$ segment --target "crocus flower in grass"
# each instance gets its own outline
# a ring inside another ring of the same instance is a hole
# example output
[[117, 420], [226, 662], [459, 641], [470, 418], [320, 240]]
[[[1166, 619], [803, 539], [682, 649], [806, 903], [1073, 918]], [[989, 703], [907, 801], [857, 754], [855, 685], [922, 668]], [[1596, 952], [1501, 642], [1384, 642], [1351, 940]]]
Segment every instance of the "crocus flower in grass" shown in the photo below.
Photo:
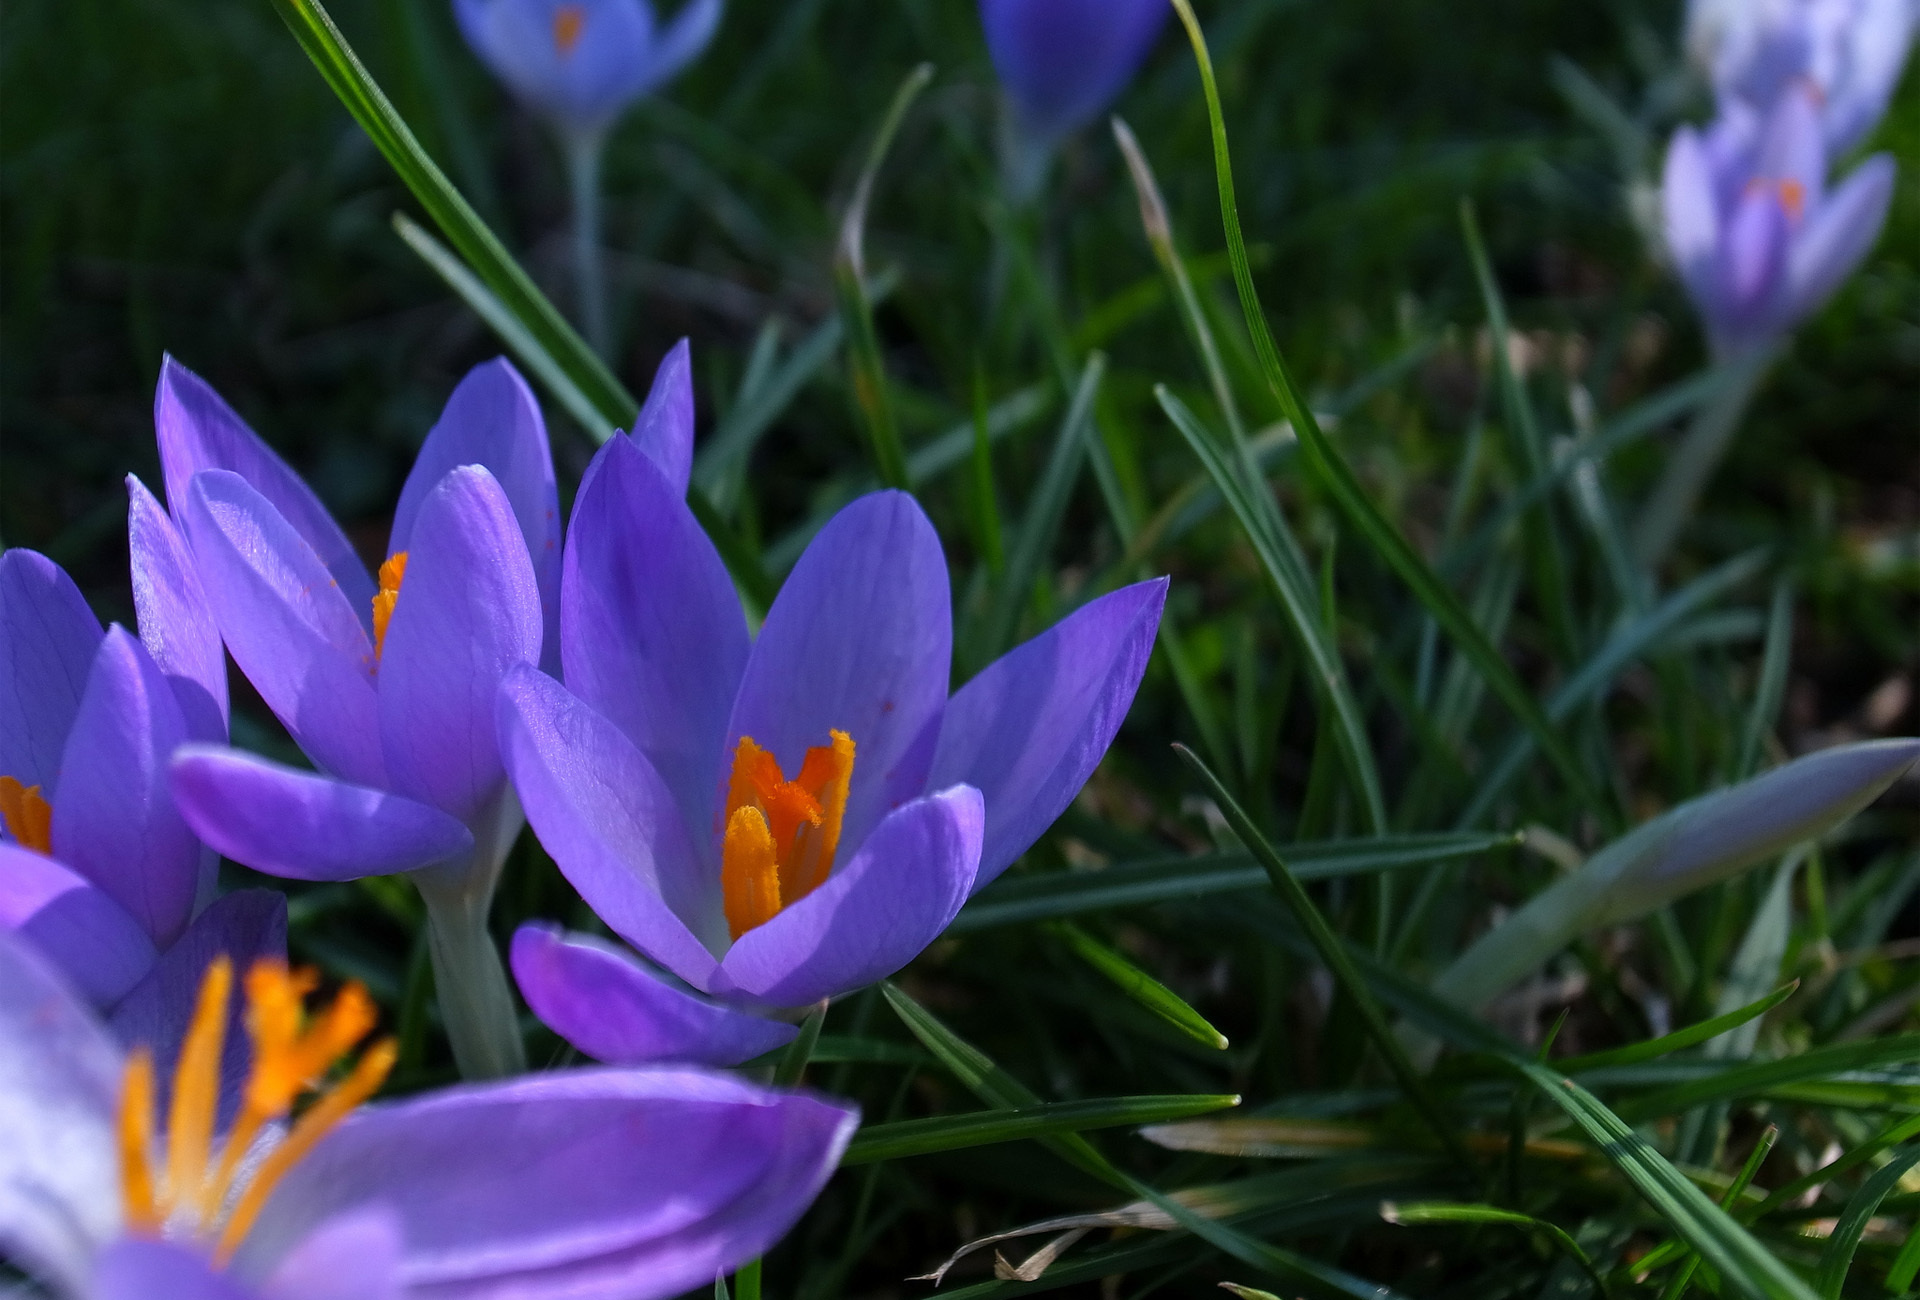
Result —
[[230, 749], [190, 745], [173, 766], [173, 791], [191, 827], [220, 852], [257, 870], [298, 879], [333, 880], [412, 870], [427, 902], [440, 997], [464, 1070], [497, 1073], [517, 1068], [519, 1051], [504, 974], [484, 928], [494, 882], [522, 819], [501, 765], [491, 720], [498, 683], [511, 665], [538, 662], [557, 616], [560, 532], [554, 476], [540, 409], [518, 373], [502, 359], [478, 367], [460, 383], [421, 449], [397, 503], [387, 555], [376, 582], [311, 489], [202, 381], [169, 359], [159, 385], [155, 414], [168, 500], [229, 653], [319, 772], [299, 770]]
[[[313, 978], [272, 961], [255, 964], [241, 978], [224, 962], [209, 968], [164, 1106], [154, 1105], [161, 1078], [144, 1048], [126, 1055], [35, 953], [0, 933], [0, 1252], [62, 1296], [95, 1300], [654, 1300], [705, 1285], [772, 1246], [808, 1206], [835, 1166], [858, 1119], [849, 1106], [708, 1074], [673, 1070], [588, 1069], [450, 1089], [365, 1106], [395, 1059], [391, 1039], [359, 1048], [374, 1026], [373, 1006], [357, 986], [308, 1011]], [[233, 984], [243, 988], [251, 1065], [231, 1120], [221, 1119], [214, 1084]]]
[[1059, 814], [1089, 777], [1125, 716], [1153, 644], [1166, 583], [1146, 582], [1102, 597], [987, 668], [950, 699], [950, 600], [946, 564], [932, 527], [910, 496], [890, 491], [859, 498], [828, 522], [792, 571], [756, 638], [751, 638], [725, 568], [673, 482], [637, 446], [617, 437], [595, 458], [575, 508], [562, 586], [562, 655], [566, 686], [529, 667], [508, 674], [501, 698], [502, 751], [536, 833], [580, 894], [621, 938], [707, 997], [673, 988], [617, 946], [534, 924], [517, 934], [511, 959], [523, 995], [546, 1022], [589, 1055], [616, 1063], [665, 1058], [737, 1063], [787, 1040], [793, 1028], [749, 1013], [802, 1008], [893, 974], [940, 934], [973, 890], [1003, 872]]
[[1134, 76], [1157, 40], [1171, 8], [1164, 0], [981, 0], [980, 7], [989, 53], [1010, 105], [1009, 163], [1011, 184], [1022, 197], [1037, 188], [1053, 148], [1064, 138], [1087, 124], [1113, 103]]
[[706, 49], [718, 27], [724, 0], [686, 0], [668, 22], [661, 22], [650, 0], [453, 0], [458, 24], [472, 49], [516, 96], [567, 133], [600, 134], [634, 102], [663, 85]]
[[1802, 88], [1813, 95], [1828, 151], [1837, 157], [1866, 137], [1885, 112], [1900, 78], [1920, 17], [1920, 7], [1911, 0], [1694, 0], [1688, 12], [1688, 40], [1696, 58], [1707, 67], [1719, 98], [1763, 114], [1791, 89]]
[[177, 534], [143, 487], [130, 479], [132, 563], [143, 642], [118, 626], [104, 630], [64, 570], [37, 553], [16, 548], [0, 555], [0, 793], [0, 928], [32, 943], [126, 1042], [176, 1038], [185, 1024], [202, 969], [219, 952], [247, 957], [285, 952], [285, 903], [279, 894], [254, 889], [214, 898], [214, 858], [187, 827], [168, 790], [167, 765], [175, 749], [190, 738], [224, 738], [226, 698], [220, 645]]
[[1715, 352], [1725, 360], [1766, 348], [1823, 305], [1872, 248], [1884, 222], [1892, 192], [1895, 164], [1886, 153], [1869, 157], [1831, 191], [1826, 180], [1827, 152], [1821, 138], [1815, 102], [1804, 88], [1794, 88], [1763, 117], [1733, 106], [1704, 133], [1685, 126], [1676, 134], [1667, 154], [1662, 195], [1666, 241], [1679, 275], [1702, 318]]

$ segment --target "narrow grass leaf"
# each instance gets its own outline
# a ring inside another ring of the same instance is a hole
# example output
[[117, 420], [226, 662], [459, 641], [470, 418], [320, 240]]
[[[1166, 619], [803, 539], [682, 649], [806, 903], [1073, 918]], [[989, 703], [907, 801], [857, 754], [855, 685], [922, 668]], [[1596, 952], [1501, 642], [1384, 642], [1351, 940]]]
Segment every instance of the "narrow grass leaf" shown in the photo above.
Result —
[[1519, 1227], [1544, 1234], [1563, 1252], [1577, 1263], [1592, 1281], [1598, 1294], [1605, 1298], [1609, 1293], [1605, 1282], [1589, 1256], [1569, 1234], [1553, 1223], [1521, 1213], [1489, 1205], [1451, 1202], [1422, 1202], [1407, 1204], [1388, 1202], [1381, 1205], [1381, 1217], [1391, 1224], [1418, 1225], [1441, 1223], [1498, 1224]]
[[1079, 956], [1139, 1005], [1189, 1037], [1211, 1048], [1223, 1050], [1229, 1045], [1228, 1039], [1178, 995], [1123, 956], [1070, 923], [1056, 923], [1048, 928]]
[[1749, 1004], [1662, 1036], [1614, 1049], [1561, 1060], [1554, 1064], [1562, 1073], [1573, 1075], [1592, 1070], [1628, 1065], [1650, 1060], [1707, 1042], [1725, 1032], [1762, 1016], [1789, 998], [1800, 986], [1796, 980]]
[[1865, 1180], [1841, 1214], [1820, 1260], [1814, 1285], [1824, 1300], [1838, 1300], [1867, 1224], [1883, 1202], [1897, 1187], [1903, 1175], [1920, 1161], [1920, 1145], [1895, 1150], [1888, 1161]]
[[1213, 1112], [1239, 1104], [1235, 1095], [1169, 1095], [1104, 1098], [1050, 1103], [880, 1124], [861, 1129], [853, 1138], [841, 1162], [843, 1166], [861, 1164], [1084, 1130], [1148, 1124]]

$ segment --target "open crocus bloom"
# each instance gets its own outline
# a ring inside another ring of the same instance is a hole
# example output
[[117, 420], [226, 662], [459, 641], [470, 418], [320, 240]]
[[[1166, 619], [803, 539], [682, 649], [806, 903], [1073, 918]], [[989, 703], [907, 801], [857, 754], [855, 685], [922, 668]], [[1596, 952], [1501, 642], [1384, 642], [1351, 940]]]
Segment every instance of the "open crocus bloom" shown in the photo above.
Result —
[[575, 508], [562, 588], [562, 654], [567, 687], [530, 668], [509, 673], [500, 698], [502, 753], [537, 835], [584, 898], [616, 933], [712, 1001], [672, 988], [615, 946], [533, 925], [516, 936], [512, 963], [522, 991], [544, 1021], [593, 1057], [618, 1062], [672, 1058], [724, 1063], [747, 1059], [791, 1037], [792, 1029], [739, 1011], [803, 1007], [892, 975], [941, 933], [973, 889], [1000, 874], [1058, 816], [1092, 773], [1129, 707], [1153, 643], [1166, 585], [1161, 579], [1106, 595], [996, 662], [949, 700], [951, 617], [947, 570], [935, 531], [910, 496], [886, 491], [859, 499], [834, 517], [806, 550], [753, 640], [722, 562], [671, 481], [636, 446], [616, 438], [595, 458]]
[[295, 1119], [295, 1101], [351, 1055], [372, 1026], [372, 1007], [354, 988], [309, 1016], [303, 1004], [312, 980], [273, 961], [254, 965], [243, 982], [252, 1062], [235, 1120], [221, 1132], [213, 1085], [233, 970], [223, 962], [209, 969], [164, 1107], [154, 1106], [158, 1075], [144, 1050], [125, 1056], [35, 952], [0, 933], [0, 1251], [63, 1295], [94, 1300], [382, 1300], [435, 1297], [480, 1300], [653, 1300], [700, 1286], [770, 1248], [808, 1206], [836, 1165], [858, 1117], [844, 1105], [691, 1071], [593, 1069], [443, 1090], [389, 1105], [361, 1106], [392, 1064], [392, 1042], [374, 1043]]
[[649, 0], [455, 0], [454, 9], [460, 28], [473, 50], [516, 96], [567, 132], [593, 134], [604, 131], [630, 104], [664, 84], [701, 53], [715, 35], [724, 0], [687, 0], [671, 20], [662, 27]]
[[226, 695], [218, 642], [170, 524], [137, 482], [132, 482], [132, 560], [142, 631], [158, 652], [118, 626], [104, 631], [67, 574], [40, 554], [15, 548], [0, 555], [0, 731], [0, 928], [30, 941], [125, 1041], [179, 1036], [201, 972], [216, 951], [266, 955], [285, 951], [285, 904], [280, 895], [252, 889], [214, 901], [214, 858], [186, 826], [167, 788], [167, 765], [176, 747], [191, 738], [225, 737]]
[[1022, 129], [1054, 141], [1092, 121], [1119, 96], [1138, 70], [1161, 32], [1171, 7], [1161, 0], [981, 0], [981, 14], [992, 64], [1018, 114]]
[[508, 666], [538, 660], [557, 609], [560, 532], [554, 476], [540, 409], [518, 374], [503, 360], [479, 366], [458, 386], [422, 448], [397, 504], [388, 555], [376, 583], [311, 490], [203, 382], [169, 359], [161, 377], [155, 412], [168, 495], [229, 652], [320, 773], [301, 771], [231, 750], [194, 746], [175, 764], [174, 789], [190, 825], [221, 852], [258, 870], [304, 880], [346, 879], [448, 863], [485, 875], [520, 825], [489, 726], [494, 691]]
[[1768, 346], [1820, 307], [1870, 251], [1885, 220], [1894, 180], [1894, 160], [1884, 153], [1869, 157], [1830, 193], [1826, 187], [1826, 159], [1815, 104], [1806, 88], [1794, 87], [1763, 118], [1735, 103], [1704, 133], [1685, 126], [1676, 134], [1667, 155], [1662, 196], [1667, 243], [1679, 274], [1704, 321], [1716, 353], [1725, 359]]

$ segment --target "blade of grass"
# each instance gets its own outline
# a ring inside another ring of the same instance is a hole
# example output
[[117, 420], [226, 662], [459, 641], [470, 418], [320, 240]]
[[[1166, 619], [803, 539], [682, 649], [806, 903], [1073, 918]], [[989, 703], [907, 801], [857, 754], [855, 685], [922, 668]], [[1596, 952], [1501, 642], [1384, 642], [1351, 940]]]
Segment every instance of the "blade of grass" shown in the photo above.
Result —
[[842, 1167], [1085, 1130], [1140, 1125], [1210, 1113], [1235, 1106], [1241, 1100], [1236, 1095], [1169, 1095], [1108, 1098], [1048, 1103], [881, 1124], [863, 1128], [854, 1136], [841, 1160]]
[[1751, 707], [1742, 735], [1740, 749], [1733, 776], [1736, 781], [1754, 775], [1760, 761], [1764, 739], [1776, 724], [1784, 697], [1790, 657], [1793, 626], [1791, 582], [1783, 576], [1776, 584], [1770, 604], [1762, 661]]
[[319, 0], [273, 0], [276, 10], [328, 84], [423, 207], [458, 254], [528, 334], [541, 345], [611, 427], [628, 426], [640, 405], [540, 290], [428, 154], [359, 59]]
[[1589, 1256], [1568, 1233], [1553, 1223], [1521, 1213], [1488, 1205], [1451, 1202], [1422, 1202], [1407, 1204], [1384, 1202], [1381, 1207], [1381, 1217], [1389, 1223], [1404, 1225], [1443, 1223], [1499, 1224], [1517, 1226], [1546, 1235], [1559, 1249], [1576, 1262], [1592, 1281], [1597, 1293], [1603, 1297], [1610, 1295], [1606, 1283]]
[[1266, 870], [1276, 892], [1307, 935], [1338, 985], [1357, 1009], [1370, 1037], [1407, 1097], [1463, 1170], [1474, 1167], [1453, 1125], [1391, 1029], [1365, 980], [1361, 977], [1340, 937], [1336, 935], [1292, 872], [1219, 780], [1191, 750], [1176, 744], [1175, 750], [1202, 781], [1236, 836]]
[[866, 425], [880, 478], [888, 486], [905, 491], [909, 485], [905, 456], [887, 387], [887, 379], [874, 324], [872, 304], [868, 296], [864, 260], [865, 223], [879, 170], [909, 107], [934, 76], [931, 64], [921, 63], [900, 83], [872, 143], [840, 227], [834, 266], [835, 286], [851, 344], [852, 383], [857, 407]]
[[1123, 956], [1070, 923], [1054, 923], [1047, 928], [1067, 944], [1073, 951], [1134, 1001], [1187, 1036], [1211, 1048], [1224, 1050], [1229, 1044], [1228, 1039], [1178, 995]]
[[1865, 1180], [1840, 1215], [1816, 1271], [1815, 1287], [1825, 1300], [1838, 1300], [1867, 1223], [1907, 1171], [1920, 1161], [1920, 1145], [1895, 1150], [1888, 1161]]
[[1569, 1058], [1556, 1062], [1556, 1067], [1563, 1073], [1571, 1075], [1589, 1071], [1639, 1063], [1704, 1043], [1731, 1029], [1760, 1017], [1789, 998], [1800, 987], [1797, 980], [1775, 990], [1763, 998], [1725, 1014], [1715, 1016], [1666, 1035], [1610, 1050]]
[[1266, 378], [1284, 416], [1291, 422], [1323, 484], [1367, 540], [1475, 664], [1495, 692], [1531, 732], [1572, 791], [1583, 803], [1598, 804], [1598, 796], [1575, 754], [1495, 646], [1484, 638], [1468, 611], [1369, 498], [1348, 465], [1325, 436], [1297, 388], [1271, 337], [1252, 277], [1238, 215], [1223, 114], [1205, 39], [1188, 0], [1171, 0], [1189, 35], [1199, 69], [1210, 121], [1222, 217], [1244, 315]]
[[[1768, 1125], [1762, 1132], [1741, 1170], [1719, 1202], [1723, 1210], [1736, 1204], [1777, 1142], [1779, 1131], [1776, 1125]], [[1700, 1256], [1690, 1251], [1662, 1293], [1661, 1300], [1681, 1300], [1699, 1266]]]

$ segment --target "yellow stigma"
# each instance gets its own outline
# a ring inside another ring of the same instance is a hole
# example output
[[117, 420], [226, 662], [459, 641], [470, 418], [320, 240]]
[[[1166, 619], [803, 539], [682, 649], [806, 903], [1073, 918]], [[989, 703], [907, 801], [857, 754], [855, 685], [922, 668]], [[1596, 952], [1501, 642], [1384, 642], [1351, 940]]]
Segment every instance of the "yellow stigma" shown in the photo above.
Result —
[[15, 841], [23, 847], [45, 854], [51, 854], [51, 808], [38, 785], [24, 786], [12, 776], [0, 776], [0, 822]]
[[374, 632], [374, 649], [376, 662], [383, 652], [384, 642], [404, 577], [408, 561], [408, 551], [398, 551], [383, 563], [378, 574], [379, 589], [372, 599], [372, 613]]
[[585, 26], [586, 16], [584, 8], [576, 4], [564, 4], [554, 12], [552, 20], [552, 35], [555, 46], [562, 57], [570, 56], [581, 38]]
[[821, 885], [831, 872], [843, 821], [855, 748], [849, 734], [833, 729], [829, 746], [809, 747], [797, 776], [789, 782], [771, 753], [746, 736], [739, 740], [729, 783], [722, 850], [722, 890], [724, 910], [733, 939], [762, 924]]
[[235, 1191], [241, 1163], [266, 1125], [289, 1116], [302, 1093], [319, 1089], [330, 1071], [374, 1028], [375, 1010], [363, 987], [350, 983], [328, 1004], [308, 1016], [303, 1002], [318, 984], [316, 974], [267, 959], [257, 962], [245, 975], [246, 1019], [254, 1056], [236, 1120], [215, 1154], [220, 1067], [233, 982], [232, 962], [221, 956], [208, 967], [176, 1068], [165, 1136], [164, 1178], [156, 1178], [153, 1059], [144, 1048], [135, 1051], [126, 1066], [118, 1125], [124, 1218], [129, 1231], [154, 1235], [184, 1231], [211, 1245], [216, 1266], [228, 1263], [280, 1179], [331, 1129], [378, 1089], [393, 1065], [397, 1050], [391, 1038], [374, 1043], [340, 1082], [305, 1110]]

